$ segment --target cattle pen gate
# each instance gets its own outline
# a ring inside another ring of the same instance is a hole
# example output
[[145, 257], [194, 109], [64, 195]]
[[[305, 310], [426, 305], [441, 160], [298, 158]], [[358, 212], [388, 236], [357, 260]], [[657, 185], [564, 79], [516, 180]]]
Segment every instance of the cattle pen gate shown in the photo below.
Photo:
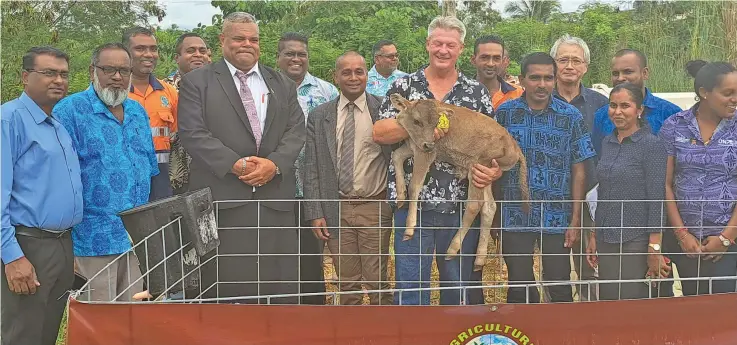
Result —
[[[247, 284], [235, 281], [203, 281], [201, 267], [218, 264], [226, 255], [218, 253], [219, 233], [245, 229], [221, 227], [217, 220], [221, 202], [212, 202], [208, 192], [187, 194], [174, 203], [169, 200], [165, 211], [152, 211], [162, 204], [148, 204], [133, 212], [151, 213], [133, 220], [123, 217], [134, 244], [132, 251], [119, 255], [118, 262], [130, 264], [129, 256], [134, 255], [138, 258], [143, 276], [130, 283], [128, 290], [145, 283], [152, 298], [138, 301], [120, 301], [123, 293], [140, 291], [111, 291], [105, 300], [91, 300], [88, 293], [90, 283], [98, 279], [108, 281], [112, 273], [107, 267], [89, 279], [85, 287], [71, 293], [68, 310], [68, 345], [230, 345], [240, 344], [281, 345], [291, 344], [420, 345], [504, 344], [529, 345], [595, 345], [635, 344], [737, 345], [737, 293], [681, 297], [652, 298], [639, 300], [509, 304], [504, 301], [504, 292], [509, 285], [505, 278], [504, 262], [497, 250], [490, 250], [483, 281], [487, 303], [481, 305], [437, 305], [437, 300], [428, 306], [388, 305], [340, 306], [338, 302], [342, 294], [399, 293], [394, 287], [392, 267], [394, 252], [378, 254], [389, 261], [389, 289], [375, 291], [337, 292], [335, 282], [328, 282], [328, 292], [318, 294], [325, 297], [326, 305], [305, 305], [283, 304], [279, 300], [306, 296], [298, 290], [295, 294], [224, 297], [219, 294], [219, 288], [228, 284]], [[540, 253], [535, 253], [537, 281], [522, 286], [544, 292], [544, 287], [566, 285], [595, 289], [597, 284], [626, 282], [622, 281], [579, 281], [543, 281], [540, 274]], [[419, 287], [414, 291], [429, 291], [435, 296], [439, 291], [451, 289], [466, 291], [468, 285], [440, 286], [436, 283]], [[737, 284], [737, 277], [715, 278], [693, 278], [710, 286], [714, 280], [730, 279]], [[682, 282], [684, 278], [649, 280], [643, 278], [640, 283], [675, 281]], [[259, 258], [266, 255], [258, 251], [241, 255]], [[584, 254], [573, 254], [571, 259], [585, 262]], [[339, 258], [343, 253], [332, 253], [333, 258]], [[259, 228], [255, 231], [281, 231]], [[132, 223], [140, 228], [131, 232]], [[302, 281], [280, 281], [295, 284]]]

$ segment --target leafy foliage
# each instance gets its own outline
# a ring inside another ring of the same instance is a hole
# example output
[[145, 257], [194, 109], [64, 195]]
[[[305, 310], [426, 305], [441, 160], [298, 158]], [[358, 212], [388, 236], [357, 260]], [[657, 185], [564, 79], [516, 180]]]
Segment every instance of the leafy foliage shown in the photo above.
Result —
[[153, 1], [132, 0], [122, 1], [4, 1], [0, 2], [0, 8], [2, 12], [2, 77], [2, 102], [17, 97], [22, 90], [20, 79], [22, 55], [31, 47], [42, 45], [53, 45], [70, 54], [70, 91], [78, 91], [87, 87], [89, 80], [87, 69], [89, 65], [91, 54], [95, 47], [106, 42], [120, 41], [124, 28], [135, 25], [148, 25], [150, 17], [164, 18], [166, 12]]
[[[467, 25], [466, 47], [458, 63], [460, 69], [473, 76], [476, 72], [470, 62], [475, 37], [493, 33], [504, 37], [512, 61], [509, 73], [519, 73], [518, 63], [524, 55], [536, 51], [548, 52], [553, 42], [565, 32], [583, 38], [589, 46], [592, 60], [584, 83], [610, 83], [609, 61], [616, 50], [627, 47], [642, 50], [649, 58], [651, 74], [648, 84], [655, 91], [689, 91], [691, 82], [682, 70], [686, 62], [696, 58], [737, 62], [737, 3], [730, 1], [633, 1], [617, 6], [590, 1], [572, 13], [560, 13], [560, 1], [515, 1], [505, 10], [513, 17], [504, 19], [492, 6], [493, 1], [455, 1], [456, 16]], [[428, 61], [425, 43], [429, 21], [444, 11], [437, 1], [326, 1], [308, 0], [288, 1], [269, 0], [265, 1], [211, 1], [223, 14], [214, 15], [210, 24], [201, 24], [192, 30], [202, 35], [212, 50], [214, 61], [221, 57], [219, 38], [223, 16], [236, 11], [248, 11], [260, 21], [262, 62], [272, 66], [276, 65], [277, 41], [284, 32], [295, 31], [310, 36], [310, 72], [321, 78], [331, 81], [335, 58], [347, 50], [359, 51], [372, 64], [372, 45], [380, 39], [392, 39], [400, 51], [400, 69], [413, 72]], [[52, 44], [70, 53], [72, 78], [69, 92], [80, 91], [88, 86], [87, 68], [92, 48], [104, 42], [119, 41], [123, 28], [136, 24], [155, 27], [155, 21], [166, 13], [154, 1], [132, 0], [110, 2], [109, 1], [2, 1], [2, 102], [14, 98], [21, 92], [20, 69], [22, 55], [30, 46]], [[174, 26], [156, 32], [160, 47], [160, 60], [155, 73], [161, 78], [174, 71], [174, 41], [185, 29]]]
[[543, 22], [547, 22], [553, 14], [560, 12], [561, 6], [560, 1], [556, 0], [516, 0], [518, 1], [508, 3], [505, 7], [505, 13], [517, 18], [535, 19]]

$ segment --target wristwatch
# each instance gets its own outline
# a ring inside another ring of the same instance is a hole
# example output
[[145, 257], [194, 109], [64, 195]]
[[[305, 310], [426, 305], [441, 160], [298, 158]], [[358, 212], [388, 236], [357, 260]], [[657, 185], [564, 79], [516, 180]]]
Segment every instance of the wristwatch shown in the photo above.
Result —
[[721, 234], [719, 235], [719, 239], [724, 247], [730, 247], [734, 242], [731, 240], [727, 238]]
[[661, 249], [661, 245], [657, 243], [649, 243], [651, 244], [647, 245], [655, 251], [659, 252]]

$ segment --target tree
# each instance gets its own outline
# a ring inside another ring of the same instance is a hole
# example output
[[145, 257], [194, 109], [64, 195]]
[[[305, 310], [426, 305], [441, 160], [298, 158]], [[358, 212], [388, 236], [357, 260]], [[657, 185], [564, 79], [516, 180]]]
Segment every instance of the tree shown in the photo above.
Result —
[[516, 0], [518, 1], [508, 3], [505, 7], [504, 11], [513, 17], [518, 18], [523, 18], [534, 19], [543, 22], [547, 22], [550, 18], [552, 14], [560, 12], [561, 6], [559, 0]]
[[[277, 43], [279, 38], [284, 32], [293, 31], [309, 36], [310, 73], [326, 80], [333, 80], [332, 72], [336, 58], [345, 51], [354, 50], [361, 54], [367, 59], [367, 63], [371, 64], [371, 49], [374, 43], [381, 39], [390, 39], [395, 42], [400, 52], [400, 68], [407, 70], [415, 69], [427, 62], [427, 54], [424, 48], [427, 26], [432, 18], [440, 14], [441, 10], [437, 2], [395, 1], [372, 1], [366, 2], [344, 1], [305, 1], [295, 2], [293, 6], [284, 7], [281, 1], [249, 2], [227, 1], [217, 1], [213, 3], [226, 14], [236, 10], [252, 13], [259, 22], [261, 41], [261, 62], [275, 66]], [[259, 7], [252, 3], [260, 3]]]
[[724, 36], [728, 54], [727, 60], [731, 62], [733, 65], [737, 65], [737, 3], [733, 2], [729, 2], [722, 7], [723, 26], [725, 29], [726, 35]]
[[247, 12], [255, 16], [259, 21], [261, 25], [267, 25], [270, 23], [281, 20], [287, 14], [293, 13], [305, 0], [292, 1], [268, 0], [266, 1], [212, 1], [212, 5], [221, 9], [224, 17], [233, 12]]
[[[687, 61], [698, 58], [710, 61], [737, 61], [737, 4], [733, 1], [650, 1], [637, 4], [638, 10], [630, 10], [591, 0], [572, 13], [559, 13], [559, 1], [518, 1], [504, 11], [514, 16], [504, 19], [491, 7], [493, 0], [455, 0], [456, 15], [467, 26], [466, 47], [457, 64], [465, 74], [473, 75], [476, 71], [469, 61], [475, 39], [482, 35], [494, 33], [504, 38], [511, 57], [510, 74], [519, 73], [518, 64], [526, 54], [536, 51], [548, 52], [555, 39], [567, 33], [586, 40], [591, 52], [591, 63], [584, 81], [587, 85], [594, 83], [610, 83], [609, 63], [615, 51], [622, 48], [634, 48], [643, 51], [648, 57], [651, 73], [648, 85], [655, 92], [690, 91], [693, 83], [682, 70]], [[443, 11], [443, 1], [325, 1], [311, 0], [285, 1], [269, 0], [265, 1], [212, 1], [222, 12], [213, 16], [211, 23], [204, 23], [191, 30], [201, 35], [212, 50], [214, 61], [221, 57], [219, 41], [223, 16], [236, 11], [246, 11], [256, 16], [261, 30], [261, 63], [275, 67], [278, 38], [286, 31], [296, 31], [309, 36], [310, 73], [331, 81], [335, 58], [348, 50], [354, 50], [365, 56], [370, 67], [372, 63], [371, 48], [379, 39], [389, 39], [395, 42], [400, 53], [400, 69], [411, 73], [429, 61], [425, 45], [428, 23]], [[2, 12], [2, 102], [14, 98], [21, 92], [20, 77], [21, 56], [30, 46], [53, 45], [69, 53], [71, 69], [70, 92], [80, 91], [89, 85], [87, 69], [91, 52], [97, 45], [107, 42], [119, 42], [124, 28], [133, 25], [151, 26], [165, 13], [154, 1], [132, 0], [108, 2], [47, 0], [43, 1], [0, 1]], [[155, 72], [158, 77], [163, 77], [174, 71], [174, 41], [184, 30], [175, 26], [155, 31], [160, 47], [160, 62]]]
[[462, 20], [466, 26], [468, 32], [473, 33], [491, 33], [494, 26], [502, 21], [501, 13], [491, 7], [494, 3], [494, 0], [476, 1], [466, 0], [468, 1], [463, 1], [458, 13], [458, 18]]
[[0, 1], [0, 9], [2, 13], [2, 33], [0, 43], [2, 47], [2, 102], [7, 101], [18, 96], [23, 89], [20, 78], [21, 72], [21, 60], [24, 53], [33, 46], [52, 45], [66, 52], [70, 57], [70, 91], [74, 92], [86, 88], [89, 83], [87, 68], [90, 62], [90, 55], [95, 47], [105, 42], [119, 42], [124, 28], [135, 25], [149, 26], [149, 18], [154, 17], [161, 19], [165, 16], [165, 11], [154, 1], [135, 0], [102, 2], [98, 1], [47, 1]]
[[442, 0], [442, 15], [445, 16], [456, 17], [457, 8], [458, 4], [456, 0]]

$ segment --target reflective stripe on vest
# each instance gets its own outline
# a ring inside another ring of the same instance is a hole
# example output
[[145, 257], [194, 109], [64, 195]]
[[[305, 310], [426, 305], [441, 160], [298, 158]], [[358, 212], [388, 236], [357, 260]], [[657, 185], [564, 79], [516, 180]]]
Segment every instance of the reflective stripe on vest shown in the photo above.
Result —
[[152, 135], [154, 137], [167, 137], [170, 135], [170, 131], [168, 127], [151, 127]]
[[157, 161], [157, 163], [169, 163], [170, 157], [170, 153], [168, 152], [165, 152], [161, 153], [156, 153]]

